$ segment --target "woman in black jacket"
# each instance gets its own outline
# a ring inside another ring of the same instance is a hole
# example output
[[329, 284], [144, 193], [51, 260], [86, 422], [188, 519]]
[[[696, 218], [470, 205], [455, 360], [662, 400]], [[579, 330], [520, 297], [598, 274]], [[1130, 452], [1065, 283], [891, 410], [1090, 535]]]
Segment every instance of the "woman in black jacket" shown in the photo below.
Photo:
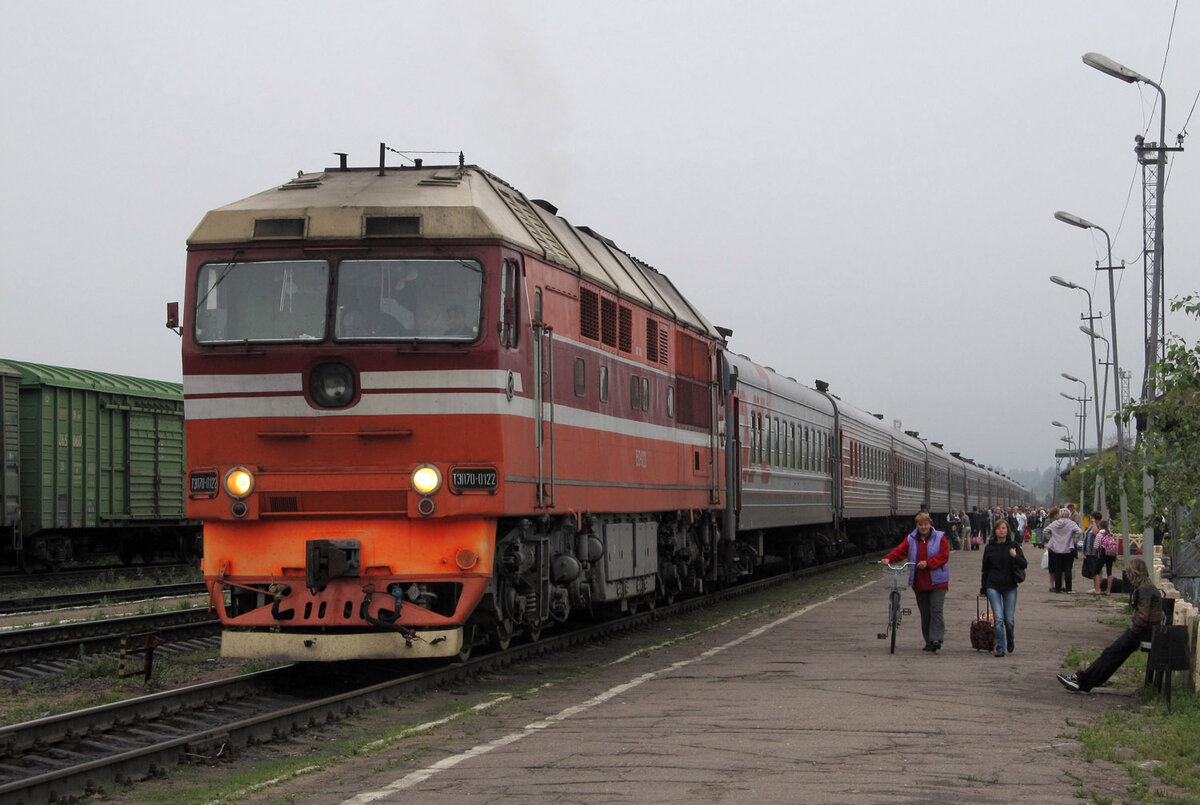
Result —
[[1014, 575], [1014, 570], [1019, 570], [1021, 581], [1028, 563], [1018, 543], [1011, 538], [1007, 519], [999, 518], [994, 522], [992, 538], [985, 547], [982, 560], [980, 596], [986, 596], [994, 613], [996, 629], [996, 647], [995, 656], [1002, 657], [1015, 650], [1014, 635], [1018, 580]]

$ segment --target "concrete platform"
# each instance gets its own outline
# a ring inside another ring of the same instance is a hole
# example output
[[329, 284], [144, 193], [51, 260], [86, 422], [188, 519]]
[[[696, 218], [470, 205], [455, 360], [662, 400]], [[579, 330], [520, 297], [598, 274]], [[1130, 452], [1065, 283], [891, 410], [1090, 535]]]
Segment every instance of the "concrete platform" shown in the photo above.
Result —
[[1095, 719], [1104, 709], [1130, 701], [1131, 690], [1104, 688], [1088, 695], [1066, 693], [1053, 677], [1072, 644], [1099, 651], [1120, 628], [1099, 620], [1124, 620], [1124, 598], [1050, 593], [1039, 549], [1029, 546], [1030, 573], [1018, 596], [1015, 654], [1000, 658], [971, 649], [968, 634], [978, 588], [981, 551], [963, 551], [952, 554], [946, 647], [938, 654], [925, 653], [911, 591], [904, 594], [913, 614], [904, 623], [895, 655], [876, 637], [886, 613], [886, 594], [879, 578], [813, 605], [770, 610], [612, 662], [585, 679], [548, 685], [524, 697], [398, 743], [364, 761], [271, 789], [270, 802], [290, 793], [308, 802], [481, 803], [485, 802], [838, 803], [920, 802], [925, 803], [1077, 803], [1080, 787], [1119, 798], [1130, 780], [1115, 764], [1082, 762], [1075, 754], [1078, 725]]

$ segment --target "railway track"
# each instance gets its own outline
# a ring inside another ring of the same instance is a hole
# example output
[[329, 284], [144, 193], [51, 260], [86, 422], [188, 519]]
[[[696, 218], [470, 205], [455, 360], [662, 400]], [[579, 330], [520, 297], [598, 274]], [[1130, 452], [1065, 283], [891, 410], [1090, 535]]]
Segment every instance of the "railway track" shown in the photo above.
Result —
[[125, 581], [140, 581], [142, 587], [160, 578], [185, 578], [189, 575], [198, 579], [200, 575], [199, 570], [193, 565], [170, 563], [172, 564], [126, 566], [122, 565], [104, 566], [75, 570], [31, 574], [11, 573], [0, 573], [0, 598], [11, 598], [33, 589], [44, 589], [48, 587], [66, 589], [93, 584], [98, 579], [107, 579], [113, 587]]
[[207, 589], [203, 582], [189, 582], [185, 583], [132, 587], [90, 592], [70, 593], [16, 599], [0, 600], [0, 615], [13, 614], [74, 607], [81, 607], [140, 600], [145, 599], [204, 594]]
[[[210, 757], [253, 743], [267, 741], [314, 723], [343, 718], [359, 709], [396, 700], [540, 656], [648, 624], [862, 560], [855, 557], [824, 566], [745, 583], [701, 597], [687, 599], [619, 619], [544, 636], [542, 640], [478, 656], [464, 662], [419, 669], [402, 677], [371, 680], [359, 673], [362, 663], [329, 667], [293, 666], [133, 699], [86, 710], [0, 728], [0, 801], [33, 804], [100, 790], [110, 781], [127, 783], [192, 758]], [[357, 673], [358, 677], [349, 689], [334, 688], [338, 680]]]
[[206, 607], [88, 621], [81, 621], [59, 625], [10, 630], [0, 635], [0, 670], [65, 658], [77, 658], [81, 655], [120, 650], [123, 640], [132, 647], [140, 645], [136, 641], [152, 634], [165, 641], [179, 641], [212, 636], [219, 632], [220, 622]]

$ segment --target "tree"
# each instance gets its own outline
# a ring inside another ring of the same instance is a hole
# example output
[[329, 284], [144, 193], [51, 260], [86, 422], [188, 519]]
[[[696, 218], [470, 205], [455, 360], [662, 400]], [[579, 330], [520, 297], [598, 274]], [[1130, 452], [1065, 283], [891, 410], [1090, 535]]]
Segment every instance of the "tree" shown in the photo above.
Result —
[[[1123, 413], [1137, 421], [1141, 430], [1144, 459], [1154, 480], [1155, 507], [1168, 518], [1168, 526], [1173, 535], [1190, 540], [1200, 536], [1200, 508], [1196, 505], [1200, 492], [1200, 462], [1196, 458], [1200, 453], [1200, 343], [1188, 345], [1177, 334], [1168, 334], [1165, 344], [1166, 356], [1157, 366], [1157, 397], [1153, 400], [1132, 402]], [[1200, 319], [1200, 296], [1190, 295], [1172, 300], [1172, 310]]]

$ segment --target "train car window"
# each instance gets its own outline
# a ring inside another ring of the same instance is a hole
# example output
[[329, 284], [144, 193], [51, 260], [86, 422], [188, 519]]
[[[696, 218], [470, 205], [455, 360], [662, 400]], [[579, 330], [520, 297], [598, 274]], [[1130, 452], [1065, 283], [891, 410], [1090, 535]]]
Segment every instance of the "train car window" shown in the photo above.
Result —
[[650, 400], [649, 380], [646, 376], [641, 379], [642, 392], [641, 390], [641, 407], [644, 412], [649, 410]]
[[542, 287], [536, 287], [534, 293], [534, 307], [533, 314], [534, 322], [539, 325], [543, 323]]
[[674, 418], [674, 386], [668, 386], [667, 391], [667, 417]]
[[514, 260], [505, 260], [502, 274], [500, 324], [500, 341], [503, 346], [515, 349], [518, 345], [518, 340], [520, 268], [518, 261]]
[[600, 366], [599, 371], [599, 389], [600, 401], [606, 403], [609, 396], [609, 371], [607, 366]]
[[634, 375], [631, 378], [630, 386], [631, 408], [636, 411], [641, 408], [641, 393], [642, 387], [638, 376]]
[[194, 321], [194, 336], [198, 344], [221, 344], [270, 341], [320, 342], [326, 335], [330, 274], [329, 263], [322, 260], [205, 263], [198, 272]]
[[342, 260], [336, 271], [336, 308], [334, 335], [339, 340], [420, 340], [468, 342], [476, 340], [480, 334], [483, 271], [480, 263], [469, 260], [423, 259], [361, 260]]
[[586, 390], [586, 362], [584, 358], [576, 357], [574, 364], [574, 389], [576, 397], [584, 397]]

